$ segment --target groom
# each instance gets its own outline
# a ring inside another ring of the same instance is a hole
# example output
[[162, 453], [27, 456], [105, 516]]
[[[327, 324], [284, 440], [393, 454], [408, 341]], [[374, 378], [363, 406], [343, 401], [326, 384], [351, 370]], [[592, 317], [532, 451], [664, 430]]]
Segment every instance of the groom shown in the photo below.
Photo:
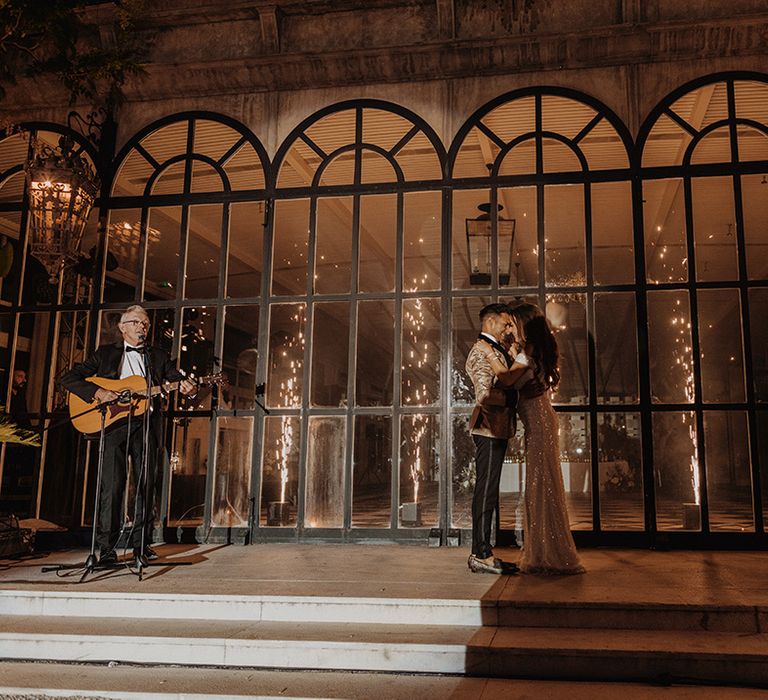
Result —
[[468, 562], [469, 569], [476, 573], [514, 573], [517, 569], [516, 565], [504, 562], [494, 557], [490, 543], [493, 514], [498, 509], [500, 477], [509, 438], [513, 437], [515, 430], [515, 411], [518, 395], [514, 388], [504, 388], [496, 385], [496, 376], [486, 356], [487, 346], [491, 347], [501, 361], [511, 367], [512, 361], [503, 342], [513, 331], [513, 320], [507, 304], [495, 303], [486, 306], [480, 310], [481, 331], [478, 339], [470, 351], [466, 363], [466, 370], [474, 386], [476, 404], [470, 418], [470, 429], [476, 450], [476, 478], [472, 506], [472, 549]]

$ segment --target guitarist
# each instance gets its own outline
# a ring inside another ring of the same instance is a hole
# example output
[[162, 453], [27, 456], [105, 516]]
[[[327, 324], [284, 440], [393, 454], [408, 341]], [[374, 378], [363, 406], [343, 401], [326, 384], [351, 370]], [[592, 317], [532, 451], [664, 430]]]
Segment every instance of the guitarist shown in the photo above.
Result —
[[[105, 436], [103, 466], [96, 537], [99, 548], [99, 563], [107, 566], [117, 562], [116, 547], [123, 521], [122, 507], [126, 476], [125, 466], [127, 455], [131, 457], [133, 479], [136, 486], [135, 518], [132, 533], [133, 555], [143, 563], [158, 556], [149, 545], [152, 528], [151, 512], [146, 512], [153, 502], [157, 452], [161, 437], [162, 419], [159, 400], [154, 400], [149, 411], [142, 416], [132, 417], [130, 423], [127, 419], [115, 424]], [[136, 375], [145, 377], [147, 362], [151, 368], [153, 385], [179, 381], [181, 394], [188, 395], [195, 393], [196, 385], [181, 373], [164, 350], [144, 345], [150, 325], [148, 314], [140, 305], [132, 305], [123, 313], [118, 326], [123, 338], [118, 343], [99, 346], [84, 362], [75, 365], [61, 377], [60, 382], [63, 387], [85, 401], [104, 403], [118, 399], [118, 393], [84, 380], [93, 376], [113, 379], [121, 379]], [[148, 503], [144, 504], [144, 490], [140, 479], [143, 454], [144, 419], [149, 419], [148, 469], [146, 470]], [[145, 529], [145, 549], [141, 551], [142, 529]]]

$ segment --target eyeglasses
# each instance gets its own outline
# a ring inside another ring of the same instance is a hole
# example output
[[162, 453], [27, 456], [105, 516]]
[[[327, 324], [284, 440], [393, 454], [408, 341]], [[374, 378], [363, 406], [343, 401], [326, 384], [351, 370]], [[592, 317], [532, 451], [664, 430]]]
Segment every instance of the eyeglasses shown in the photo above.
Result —
[[142, 320], [127, 320], [121, 322], [121, 325], [126, 325], [139, 326], [139, 325], [145, 328], [150, 328], [150, 322]]

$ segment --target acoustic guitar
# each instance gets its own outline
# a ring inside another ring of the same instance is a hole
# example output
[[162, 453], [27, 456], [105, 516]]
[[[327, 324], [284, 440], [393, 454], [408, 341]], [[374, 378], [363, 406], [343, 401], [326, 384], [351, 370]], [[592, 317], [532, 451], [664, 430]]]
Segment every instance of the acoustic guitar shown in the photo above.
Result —
[[[134, 375], [121, 379], [112, 379], [97, 377], [86, 378], [86, 381], [119, 394], [118, 401], [106, 405], [105, 429], [116, 426], [115, 424], [127, 419], [129, 415], [136, 417], [146, 412], [149, 403], [145, 376]], [[99, 432], [101, 424], [100, 410], [93, 410], [99, 404], [95, 399], [91, 402], [85, 401], [70, 391], [68, 402], [69, 414], [73, 425], [80, 433], [95, 434]], [[149, 398], [178, 389], [181, 382], [177, 381], [151, 387]], [[199, 378], [188, 378], [199, 385], [211, 385], [224, 383], [223, 375], [220, 373]]]

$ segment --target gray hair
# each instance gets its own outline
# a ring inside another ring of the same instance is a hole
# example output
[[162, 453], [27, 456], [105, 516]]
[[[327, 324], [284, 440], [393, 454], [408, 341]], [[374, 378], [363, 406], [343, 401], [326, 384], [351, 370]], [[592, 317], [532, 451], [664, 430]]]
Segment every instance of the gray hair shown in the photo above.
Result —
[[128, 314], [133, 313], [138, 313], [144, 316], [149, 320], [149, 316], [146, 310], [140, 305], [131, 305], [123, 312], [120, 318], [120, 323], [122, 323]]

